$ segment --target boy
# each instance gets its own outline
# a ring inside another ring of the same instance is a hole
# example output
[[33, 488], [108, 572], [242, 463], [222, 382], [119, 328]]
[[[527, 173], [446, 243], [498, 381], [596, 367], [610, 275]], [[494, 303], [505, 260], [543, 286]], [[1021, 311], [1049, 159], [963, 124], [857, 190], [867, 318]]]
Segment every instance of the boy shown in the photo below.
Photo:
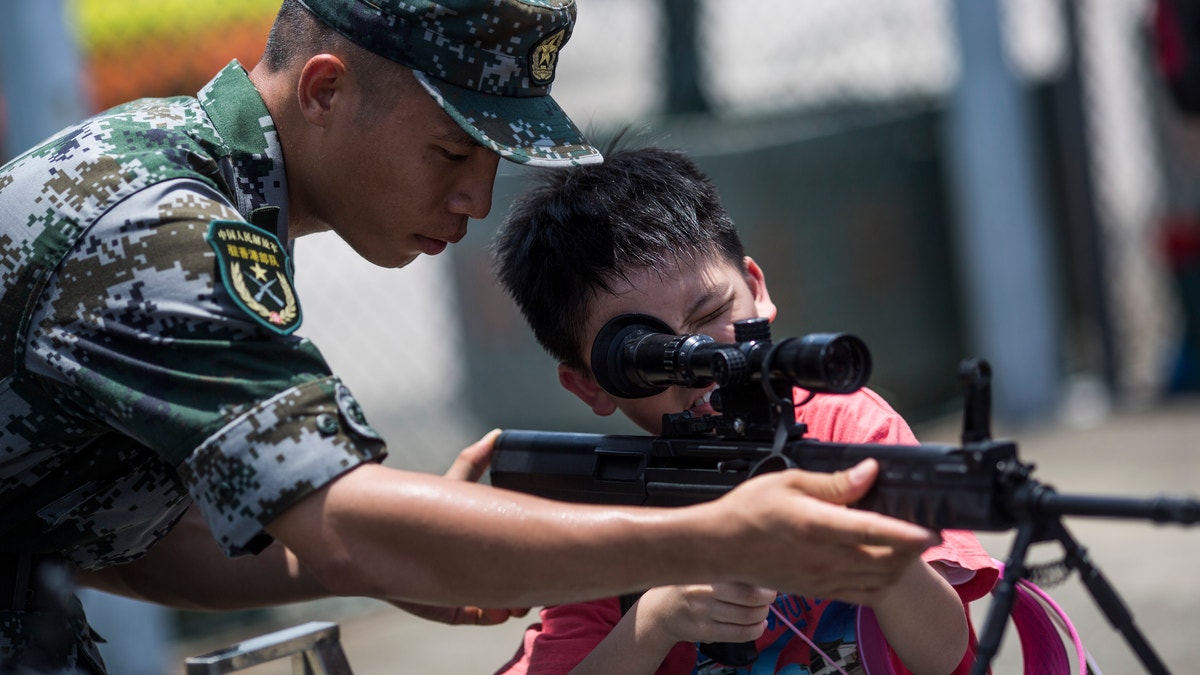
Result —
[[[492, 243], [496, 273], [544, 348], [557, 360], [560, 383], [601, 416], [619, 410], [649, 434], [661, 434], [662, 414], [691, 409], [694, 415], [715, 414], [709, 401], [714, 385], [701, 390], [675, 386], [648, 398], [622, 399], [609, 394], [592, 378], [589, 360], [592, 338], [608, 320], [622, 313], [648, 313], [666, 322], [675, 332], [708, 334], [719, 342], [733, 342], [733, 322], [751, 317], [776, 317], [761, 268], [747, 255], [714, 187], [684, 153], [655, 148], [607, 151], [604, 164], [549, 174], [516, 201]], [[849, 588], [823, 599], [777, 595], [773, 590], [732, 583], [651, 588], [624, 613], [618, 598], [550, 607], [541, 610], [542, 623], [529, 628], [519, 651], [500, 673], [615, 673], [862, 672], [855, 627], [856, 607], [844, 601], [870, 606], [888, 642], [890, 660], [898, 672], [933, 673], [966, 672], [973, 661], [974, 641], [965, 604], [988, 593], [998, 574], [992, 560], [970, 532], [945, 531], [942, 544], [929, 549], [895, 584], [863, 602]], [[916, 444], [916, 439], [903, 419], [872, 391], [862, 390], [850, 395], [816, 395], [797, 409], [797, 420], [807, 424], [810, 439], [835, 442]], [[750, 668], [737, 670], [698, 655], [695, 642], [736, 642], [754, 640], [760, 656]], [[808, 394], [799, 390], [794, 400], [803, 402]]]

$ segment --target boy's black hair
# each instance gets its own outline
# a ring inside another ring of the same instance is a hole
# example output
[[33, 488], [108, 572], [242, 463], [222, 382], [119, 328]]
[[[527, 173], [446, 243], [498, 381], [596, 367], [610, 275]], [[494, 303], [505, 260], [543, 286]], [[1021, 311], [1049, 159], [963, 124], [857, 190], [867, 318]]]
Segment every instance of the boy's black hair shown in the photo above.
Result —
[[612, 293], [612, 282], [642, 268], [663, 269], [720, 256], [740, 268], [745, 254], [736, 228], [720, 201], [717, 189], [685, 152], [655, 147], [605, 149], [603, 164], [536, 172], [535, 184], [515, 200], [490, 245], [493, 269], [505, 291], [513, 298], [540, 343], [557, 361], [586, 372], [583, 353], [591, 338], [582, 334], [593, 298], [602, 293]]

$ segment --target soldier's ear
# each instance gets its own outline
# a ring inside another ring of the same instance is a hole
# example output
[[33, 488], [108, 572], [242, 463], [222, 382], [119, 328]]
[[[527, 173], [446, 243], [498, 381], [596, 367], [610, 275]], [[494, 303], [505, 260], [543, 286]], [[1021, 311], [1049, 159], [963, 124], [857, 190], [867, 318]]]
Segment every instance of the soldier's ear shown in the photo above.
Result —
[[560, 384], [566, 389], [574, 394], [592, 409], [595, 414], [602, 416], [612, 415], [617, 409], [616, 403], [609, 394], [602, 389], [590, 375], [581, 372], [564, 364], [560, 363], [558, 367], [558, 373]]
[[336, 97], [342, 90], [347, 78], [347, 68], [340, 58], [331, 54], [323, 53], [312, 56], [302, 67], [297, 84], [297, 103], [302, 116], [309, 122], [318, 126], [326, 126]]

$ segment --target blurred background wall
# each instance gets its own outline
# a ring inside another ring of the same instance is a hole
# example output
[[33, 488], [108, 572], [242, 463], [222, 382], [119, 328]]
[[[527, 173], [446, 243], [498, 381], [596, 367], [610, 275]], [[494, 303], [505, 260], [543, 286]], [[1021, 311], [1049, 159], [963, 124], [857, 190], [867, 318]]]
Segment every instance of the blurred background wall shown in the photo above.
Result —
[[[560, 60], [554, 97], [600, 143], [632, 123], [647, 141], [691, 151], [716, 183], [752, 254], [764, 267], [780, 312], [775, 338], [831, 329], [855, 332], [869, 344], [877, 364], [871, 384], [915, 424], [957, 412], [959, 403], [955, 367], [963, 356], [984, 356], [994, 363], [996, 416], [1013, 425], [1092, 422], [1114, 407], [1145, 406], [1176, 391], [1200, 388], [1188, 369], [1187, 327], [1196, 323], [1196, 262], [1188, 247], [1197, 210], [1198, 129], [1173, 104], [1158, 74], [1152, 0], [625, 0], [580, 0], [579, 23]], [[297, 241], [297, 278], [307, 318], [303, 328], [358, 395], [373, 424], [390, 440], [393, 465], [441, 472], [456, 450], [494, 426], [632, 432], [622, 419], [599, 419], [558, 387], [553, 365], [493, 281], [484, 246], [531, 170], [502, 162], [491, 216], [451, 251], [396, 272], [371, 267], [330, 234]], [[230, 59], [255, 64], [278, 2], [265, 0], [0, 0], [0, 118], [5, 159], [83, 115], [141, 96], [191, 95]]]

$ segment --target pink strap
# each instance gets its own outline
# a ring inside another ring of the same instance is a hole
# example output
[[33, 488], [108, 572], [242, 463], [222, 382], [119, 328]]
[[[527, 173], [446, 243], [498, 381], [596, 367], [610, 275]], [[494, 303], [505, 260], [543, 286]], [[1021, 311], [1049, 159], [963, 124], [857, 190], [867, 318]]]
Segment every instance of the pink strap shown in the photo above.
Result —
[[1046, 609], [1036, 601], [1025, 587], [1025, 580], [1020, 580], [1016, 587], [1016, 594], [1012, 609], [1012, 619], [1019, 636], [1024, 664], [1025, 673], [1059, 673], [1067, 675], [1071, 672], [1069, 660], [1056, 624], [1049, 617]]
[[1066, 612], [1055, 602], [1051, 596], [1042, 589], [1031, 582], [1023, 581], [1024, 589], [1035, 597], [1035, 601], [1040, 603], [1050, 619], [1055, 620], [1057, 629], [1066, 633], [1074, 647], [1081, 675], [1100, 675], [1100, 671], [1085, 648], [1080, 637]]
[[860, 607], [856, 613], [856, 634], [858, 638], [858, 647], [864, 672], [864, 675], [895, 675], [886, 642], [876, 617], [871, 607]]
[[773, 603], [770, 607], [770, 611], [775, 614], [778, 619], [796, 635], [801, 638], [824, 659], [825, 663], [833, 667], [842, 675], [848, 675], [845, 670], [802, 631], [795, 626]]

